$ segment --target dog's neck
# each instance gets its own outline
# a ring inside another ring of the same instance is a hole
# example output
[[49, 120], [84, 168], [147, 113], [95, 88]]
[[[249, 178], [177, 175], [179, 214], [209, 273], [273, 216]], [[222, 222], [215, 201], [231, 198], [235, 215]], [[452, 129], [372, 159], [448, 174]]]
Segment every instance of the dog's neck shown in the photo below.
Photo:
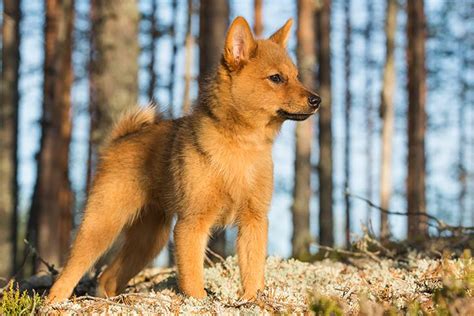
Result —
[[243, 107], [238, 107], [232, 97], [231, 89], [232, 81], [231, 77], [226, 68], [221, 63], [214, 77], [207, 82], [201, 87], [201, 92], [199, 102], [195, 109], [195, 115], [201, 119], [210, 120], [216, 128], [227, 135], [241, 138], [248, 136], [253, 138], [260, 137], [265, 143], [272, 143], [280, 130], [283, 120], [277, 117], [273, 118], [268, 118], [268, 114], [243, 111], [237, 110]]

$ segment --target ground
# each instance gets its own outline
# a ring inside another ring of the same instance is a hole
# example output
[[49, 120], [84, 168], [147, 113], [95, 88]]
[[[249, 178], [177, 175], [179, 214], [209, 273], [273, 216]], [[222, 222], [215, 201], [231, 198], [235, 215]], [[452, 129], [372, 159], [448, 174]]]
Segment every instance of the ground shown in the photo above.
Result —
[[[206, 281], [205, 285], [209, 295], [203, 300], [187, 298], [180, 294], [176, 285], [176, 275], [174, 269], [148, 269], [144, 271], [132, 281], [126, 293], [118, 297], [106, 299], [95, 298], [90, 296], [73, 298], [65, 303], [41, 307], [40, 313], [51, 314], [127, 314], [132, 315], [193, 313], [200, 314], [241, 314], [306, 313], [312, 310], [323, 315], [355, 314], [380, 315], [388, 311], [419, 314], [440, 309], [454, 315], [469, 315], [474, 313], [474, 303], [472, 285], [474, 274], [472, 258], [456, 259], [426, 259], [413, 254], [402, 260], [367, 258], [349, 259], [344, 263], [327, 259], [310, 263], [271, 257], [267, 258], [266, 273], [266, 287], [255, 302], [243, 302], [238, 300], [239, 278], [236, 257], [230, 257], [206, 269], [205, 275]], [[459, 286], [463, 291], [440, 300], [438, 293], [442, 293], [448, 286], [453, 291]]]

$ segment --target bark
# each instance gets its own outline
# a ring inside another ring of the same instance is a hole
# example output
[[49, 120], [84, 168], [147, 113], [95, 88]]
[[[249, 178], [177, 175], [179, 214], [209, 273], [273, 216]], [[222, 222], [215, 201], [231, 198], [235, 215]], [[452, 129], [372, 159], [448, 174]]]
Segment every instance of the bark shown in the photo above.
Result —
[[[425, 110], [426, 90], [425, 47], [426, 32], [425, 27], [424, 0], [413, 0], [407, 2], [407, 27], [406, 32], [408, 40], [407, 51], [408, 77], [408, 166], [407, 193], [407, 205], [409, 213], [418, 212], [426, 212], [425, 199], [425, 134], [426, 114]], [[408, 215], [408, 238], [412, 240], [427, 237], [427, 225], [426, 221], [423, 217], [412, 215]]]
[[256, 38], [260, 38], [262, 36], [263, 30], [263, 0], [254, 0], [254, 33], [256, 37]]
[[[292, 257], [302, 260], [309, 258], [311, 241], [310, 224], [311, 175], [311, 158], [313, 126], [314, 122], [311, 118], [297, 124], [295, 134], [295, 176], [293, 194], [292, 217], [293, 226], [292, 245]], [[299, 69], [299, 74], [302, 82], [307, 87], [314, 90], [314, 67], [316, 60], [314, 37], [314, 4], [312, 0], [299, 0], [298, 3], [297, 54]]]
[[172, 10], [174, 19], [172, 20], [170, 30], [170, 34], [173, 42], [171, 55], [170, 74], [169, 84], [168, 88], [169, 92], [169, 102], [168, 107], [169, 105], [168, 111], [171, 118], [174, 114], [174, 97], [176, 69], [176, 58], [178, 47], [177, 39], [176, 34], [176, 27], [177, 19], [176, 21], [177, 11], [177, 0], [172, 0]]
[[157, 83], [157, 74], [155, 70], [156, 61], [157, 43], [159, 36], [159, 32], [157, 28], [157, 24], [156, 15], [158, 11], [157, 0], [152, 0], [152, 8], [150, 14], [150, 42], [150, 61], [148, 65], [148, 72], [150, 77], [147, 92], [147, 96], [149, 101], [154, 103], [156, 102], [155, 95], [155, 90]]
[[331, 79], [331, 72], [330, 27], [331, 4], [331, 0], [321, 0], [321, 6], [315, 15], [316, 31], [316, 37], [318, 49], [319, 71], [318, 70], [319, 92], [322, 99], [322, 103], [319, 112], [319, 175], [319, 228], [320, 244], [328, 246], [332, 246], [334, 242], [333, 227], [333, 167], [332, 163], [333, 159], [332, 150], [332, 122]]
[[[468, 94], [470, 89], [469, 82], [467, 75], [463, 70], [466, 69], [472, 69], [474, 60], [469, 60], [469, 51], [474, 51], [467, 43], [473, 44], [474, 43], [469, 41], [469, 31], [465, 30], [464, 36], [461, 37], [459, 42], [460, 48], [460, 61], [461, 67], [459, 71], [459, 80], [460, 84], [458, 116], [458, 131], [459, 135], [458, 142], [458, 167], [459, 193], [458, 197], [459, 209], [459, 226], [463, 226], [467, 218], [465, 218], [467, 209], [468, 181], [469, 176], [468, 172], [468, 168], [466, 164], [466, 145], [468, 142], [468, 137], [469, 131], [466, 124], [467, 106], [469, 103]], [[469, 16], [464, 15], [461, 17], [464, 22], [468, 22]], [[474, 209], [472, 211], [474, 214]]]
[[[390, 202], [392, 191], [392, 177], [391, 173], [392, 165], [392, 144], [394, 124], [394, 105], [393, 101], [396, 84], [395, 59], [394, 55], [395, 47], [395, 38], [397, 22], [397, 15], [398, 5], [396, 0], [387, 0], [385, 28], [386, 44], [386, 53], [381, 96], [380, 112], [382, 120], [382, 139], [380, 191], [380, 203], [382, 208], [386, 209], [390, 209]], [[380, 235], [382, 240], [387, 239], [390, 234], [388, 215], [382, 212], [380, 220]]]
[[0, 277], [6, 278], [15, 272], [17, 249], [17, 199], [18, 191], [17, 176], [18, 162], [17, 158], [18, 114], [19, 93], [18, 88], [20, 55], [19, 51], [20, 39], [20, 23], [21, 17], [20, 0], [5, 0], [3, 4], [2, 47], [2, 78], [0, 86], [1, 101], [0, 112], [0, 219], [0, 257], [5, 259], [0, 262]]
[[[199, 92], [200, 96], [204, 85], [206, 84], [206, 78], [213, 75], [220, 60], [221, 54], [223, 50], [226, 32], [229, 22], [229, 5], [227, 0], [216, 1], [206, 0], [200, 1], [200, 20], [199, 51]], [[225, 257], [225, 248], [226, 242], [224, 230], [218, 232], [214, 233], [209, 246], [215, 252]]]
[[467, 89], [468, 83], [462, 77], [461, 82], [461, 94], [460, 98], [461, 100], [458, 111], [459, 121], [458, 131], [459, 135], [458, 143], [458, 167], [459, 193], [458, 197], [459, 209], [459, 226], [463, 226], [464, 222], [464, 217], [466, 212], [466, 208], [465, 203], [467, 192], [467, 170], [465, 164], [465, 145], [467, 142], [467, 140], [464, 129], [465, 123], [465, 117], [466, 113], [465, 108], [465, 102], [467, 102]]
[[[374, 123], [374, 103], [372, 97], [372, 92], [373, 82], [372, 80], [374, 73], [373, 74], [374, 63], [372, 55], [372, 32], [374, 15], [373, 4], [373, 0], [367, 0], [367, 20], [364, 32], [365, 44], [365, 69], [366, 73], [365, 90], [365, 95], [364, 97], [367, 108], [366, 121], [367, 130], [366, 157], [366, 163], [367, 167], [366, 174], [366, 196], [369, 200], [373, 200], [373, 186], [374, 182], [373, 175], [373, 169], [374, 161], [373, 152], [374, 143], [373, 145]], [[366, 222], [368, 226], [371, 224], [372, 212], [372, 207], [368, 205], [367, 208], [367, 218]]]
[[[345, 63], [344, 67], [345, 87], [345, 99], [344, 122], [345, 129], [344, 158], [344, 190], [348, 191], [350, 186], [350, 169], [351, 133], [351, 114], [352, 98], [350, 81], [351, 79], [351, 42], [352, 40], [351, 35], [352, 31], [350, 10], [351, 2], [350, 0], [346, 0], [344, 3], [345, 23], [344, 52], [344, 59]], [[345, 224], [345, 237], [346, 247], [350, 247], [350, 242], [351, 204], [349, 195], [345, 194], [344, 196], [345, 212], [346, 219]]]
[[42, 132], [40, 151], [38, 157], [38, 171], [31, 211], [32, 223], [30, 227], [34, 230], [30, 236], [40, 255], [49, 263], [59, 267], [65, 261], [69, 246], [72, 223], [73, 196], [70, 185], [68, 173], [69, 167], [69, 147], [71, 139], [71, 91], [73, 79], [72, 62], [72, 38], [74, 15], [74, 0], [46, 0], [45, 36], [45, 55], [44, 66]]
[[193, 5], [193, 0], [187, 0], [187, 19], [186, 24], [185, 47], [185, 58], [184, 89], [183, 104], [182, 109], [182, 113], [185, 114], [189, 113], [191, 108], [191, 101], [190, 94], [192, 78], [192, 69], [193, 55], [194, 39], [192, 33], [192, 18], [194, 10]]
[[108, 1], [102, 0], [92, 0], [91, 5], [92, 41], [91, 45], [92, 53], [90, 76], [90, 104], [91, 126], [90, 142], [89, 175], [89, 181], [96, 166], [98, 153], [113, 125], [124, 111], [136, 105], [138, 98], [138, 57], [139, 53], [138, 36], [139, 14], [137, 0]]
[[216, 1], [206, 0], [202, 0], [200, 3], [200, 8], [199, 53], [199, 94], [202, 90], [202, 85], [206, 83], [206, 79], [213, 75], [219, 62], [223, 48], [227, 28], [229, 24], [229, 5], [227, 0]]

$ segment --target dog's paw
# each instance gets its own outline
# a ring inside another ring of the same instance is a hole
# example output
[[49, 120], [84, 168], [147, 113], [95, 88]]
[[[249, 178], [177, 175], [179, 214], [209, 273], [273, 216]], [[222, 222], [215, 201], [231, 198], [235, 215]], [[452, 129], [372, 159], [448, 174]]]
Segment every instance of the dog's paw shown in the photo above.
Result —
[[190, 290], [190, 289], [184, 291], [184, 294], [188, 296], [192, 297], [196, 299], [205, 299], [207, 296], [207, 292], [206, 292], [203, 287], [202, 289], [194, 289]]
[[72, 291], [71, 287], [66, 284], [59, 282], [58, 284], [58, 282], [54, 284], [53, 285], [48, 294], [45, 301], [48, 304], [54, 304], [66, 301], [72, 295]]
[[45, 302], [47, 305], [60, 303], [65, 301], [69, 298], [64, 296], [52, 293], [51, 293], [46, 297]]
[[258, 291], [244, 291], [242, 295], [241, 294], [238, 301], [241, 303], [255, 302], [258, 296]]

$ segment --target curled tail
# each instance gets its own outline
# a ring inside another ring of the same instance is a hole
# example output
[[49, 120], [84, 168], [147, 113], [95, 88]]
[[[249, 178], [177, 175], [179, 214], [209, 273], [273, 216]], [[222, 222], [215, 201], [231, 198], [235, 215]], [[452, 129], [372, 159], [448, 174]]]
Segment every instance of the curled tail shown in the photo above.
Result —
[[137, 132], [141, 130], [145, 127], [150, 125], [156, 122], [159, 116], [156, 113], [156, 106], [152, 104], [145, 107], [137, 107], [125, 113], [119, 120], [116, 124], [111, 133], [109, 137], [109, 143], [119, 139], [130, 134]]

